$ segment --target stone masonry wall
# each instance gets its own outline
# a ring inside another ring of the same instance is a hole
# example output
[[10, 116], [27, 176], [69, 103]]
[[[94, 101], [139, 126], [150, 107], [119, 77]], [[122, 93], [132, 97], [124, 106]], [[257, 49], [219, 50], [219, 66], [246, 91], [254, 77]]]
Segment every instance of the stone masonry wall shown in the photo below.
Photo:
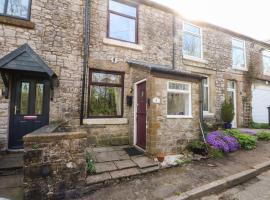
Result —
[[30, 134], [24, 137], [25, 146], [24, 147], [24, 200], [37, 199], [41, 200], [50, 199], [76, 199], [81, 193], [85, 185], [86, 175], [86, 158], [85, 151], [87, 141], [85, 133], [75, 132], [68, 133]]
[[[31, 8], [31, 20], [36, 26], [32, 29], [23, 28], [16, 26], [12, 26], [0, 23], [0, 58], [11, 52], [25, 43], [28, 43], [31, 47], [59, 77], [60, 85], [54, 92], [54, 98], [50, 105], [50, 121], [59, 121], [79, 116], [79, 111], [81, 91], [82, 64], [83, 16], [83, 1], [79, 0], [69, 0], [65, 1], [57, 0], [47, 0], [43, 1], [37, 0], [33, 0]], [[5, 100], [0, 97], [0, 143], [6, 144], [6, 142], [8, 135], [8, 116], [9, 100]], [[0, 88], [4, 87], [0, 81]]]

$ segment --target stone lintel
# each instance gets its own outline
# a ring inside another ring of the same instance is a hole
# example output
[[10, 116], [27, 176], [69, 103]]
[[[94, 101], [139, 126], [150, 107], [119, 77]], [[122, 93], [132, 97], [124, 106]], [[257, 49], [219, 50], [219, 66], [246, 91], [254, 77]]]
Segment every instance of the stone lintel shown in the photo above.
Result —
[[126, 118], [102, 118], [98, 119], [100, 118], [97, 118], [93, 119], [84, 119], [83, 122], [85, 125], [115, 125], [124, 124], [128, 124], [128, 119]]

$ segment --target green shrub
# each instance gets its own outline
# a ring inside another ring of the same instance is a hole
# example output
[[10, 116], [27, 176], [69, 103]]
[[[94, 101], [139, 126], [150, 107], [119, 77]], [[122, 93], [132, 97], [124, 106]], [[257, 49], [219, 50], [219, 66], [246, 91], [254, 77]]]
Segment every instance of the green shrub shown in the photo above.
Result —
[[270, 132], [264, 131], [260, 131], [262, 132], [257, 133], [257, 136], [258, 140], [269, 141], [270, 141]]
[[236, 134], [241, 134], [241, 132], [237, 129], [227, 129], [223, 132], [226, 134], [228, 134], [234, 136]]
[[257, 142], [257, 138], [254, 136], [246, 134], [242, 134], [243, 133], [239, 134], [232, 134], [238, 141], [242, 149], [249, 150], [255, 149], [256, 147]]
[[259, 129], [269, 129], [270, 128], [269, 124], [265, 123], [261, 123], [251, 122], [250, 127], [250, 128]]
[[188, 148], [186, 149], [196, 154], [205, 155], [207, 154], [207, 144], [200, 140], [194, 140], [190, 142], [189, 142], [186, 148]]
[[212, 158], [216, 159], [220, 159], [224, 157], [224, 155], [223, 151], [212, 148], [209, 148], [209, 154]]
[[96, 171], [94, 161], [92, 158], [92, 157], [89, 152], [88, 154], [87, 152], [86, 156], [87, 170], [88, 174], [94, 174]]
[[235, 113], [234, 112], [234, 108], [233, 104], [231, 100], [227, 101], [225, 100], [222, 105], [221, 112], [221, 118], [224, 122], [229, 123], [231, 123], [233, 121]]

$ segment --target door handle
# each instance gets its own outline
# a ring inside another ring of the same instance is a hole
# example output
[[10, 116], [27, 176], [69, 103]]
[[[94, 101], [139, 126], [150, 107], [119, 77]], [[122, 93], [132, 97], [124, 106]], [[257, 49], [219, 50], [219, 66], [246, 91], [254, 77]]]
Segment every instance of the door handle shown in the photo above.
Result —
[[14, 115], [16, 115], [19, 110], [18, 108], [17, 110], [17, 105], [15, 105], [14, 111]]

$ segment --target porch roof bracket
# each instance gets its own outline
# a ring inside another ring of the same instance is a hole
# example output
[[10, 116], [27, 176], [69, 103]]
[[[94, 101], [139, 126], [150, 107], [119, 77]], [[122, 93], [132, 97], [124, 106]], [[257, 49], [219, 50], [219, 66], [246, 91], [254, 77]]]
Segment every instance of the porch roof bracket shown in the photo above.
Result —
[[7, 99], [9, 95], [8, 91], [9, 93], [9, 82], [7, 76], [5, 72], [1, 71], [0, 74], [1, 72], [1, 76], [5, 87], [5, 91], [3, 91], [3, 94], [0, 94], [1, 95], [5, 96], [6, 100]]

